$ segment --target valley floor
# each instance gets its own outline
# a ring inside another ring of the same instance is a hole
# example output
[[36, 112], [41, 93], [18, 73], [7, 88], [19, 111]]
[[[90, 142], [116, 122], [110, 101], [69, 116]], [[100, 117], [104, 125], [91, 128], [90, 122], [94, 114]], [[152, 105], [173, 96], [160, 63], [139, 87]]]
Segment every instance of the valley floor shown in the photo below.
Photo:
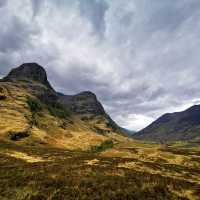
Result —
[[164, 199], [169, 200], [183, 199], [200, 200], [200, 145], [197, 143], [190, 144], [176, 143], [169, 145], [160, 145], [152, 143], [147, 143], [133, 140], [128, 140], [125, 142], [115, 144], [113, 148], [97, 153], [65, 150], [48, 147], [28, 146], [20, 146], [15, 143], [11, 143], [0, 141], [0, 200], [80, 200], [160, 200]]

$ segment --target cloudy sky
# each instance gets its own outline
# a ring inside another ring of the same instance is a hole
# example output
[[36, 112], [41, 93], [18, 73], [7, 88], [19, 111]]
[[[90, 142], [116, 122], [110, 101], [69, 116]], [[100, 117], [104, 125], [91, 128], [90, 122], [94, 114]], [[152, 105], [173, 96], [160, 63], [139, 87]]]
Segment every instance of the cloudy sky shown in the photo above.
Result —
[[52, 85], [59, 91], [69, 94], [73, 94], [89, 89], [95, 93], [113, 119], [124, 127], [135, 130], [143, 128], [165, 112], [179, 111], [200, 102], [200, 0], [194, 0], [19, 0], [0, 0], [0, 28], [0, 76], [4, 75], [12, 68], [26, 62], [37, 62], [46, 68]]

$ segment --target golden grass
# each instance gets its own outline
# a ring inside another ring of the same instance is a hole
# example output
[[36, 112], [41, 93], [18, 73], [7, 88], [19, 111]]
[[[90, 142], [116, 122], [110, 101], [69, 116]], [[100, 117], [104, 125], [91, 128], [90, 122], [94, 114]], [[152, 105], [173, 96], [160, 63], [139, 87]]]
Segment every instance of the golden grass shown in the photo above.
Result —
[[[166, 162], [156, 161], [156, 156], [160, 154], [165, 155], [167, 159], [178, 156], [178, 161], [180, 155], [184, 153], [190, 159], [190, 152], [184, 151], [179, 152], [176, 148], [177, 153], [172, 153], [170, 149], [163, 149], [155, 148], [155, 146], [146, 148], [142, 154], [152, 152], [151, 156], [154, 156], [155, 159], [150, 159], [146, 154], [146, 160], [137, 154], [143, 150], [138, 145], [137, 151], [133, 151], [133, 149], [127, 148], [126, 143], [116, 143], [113, 150], [107, 150], [120, 153], [124, 149], [122, 154], [118, 157], [112, 156], [103, 156], [103, 154], [94, 154], [78, 151], [68, 151], [64, 149], [47, 147], [34, 146], [30, 148], [30, 146], [20, 146], [7, 143], [2, 143], [0, 150], [1, 154], [0, 159], [1, 164], [0, 171], [0, 178], [2, 178], [3, 183], [0, 182], [0, 197], [7, 197], [6, 200], [14, 199], [18, 200], [31, 199], [32, 195], [36, 199], [41, 199], [41, 195], [45, 199], [73, 199], [95, 199], [98, 194], [98, 199], [111, 199], [111, 194], [113, 199], [136, 199], [141, 200], [146, 199], [177, 200], [182, 199], [195, 200], [199, 199], [200, 184], [199, 175], [199, 169], [185, 167], [181, 164], [171, 164], [165, 160]], [[125, 152], [129, 152], [129, 158], [126, 157]], [[200, 157], [197, 151], [195, 157]], [[154, 153], [158, 150], [158, 154]]]
[[86, 165], [92, 165], [90, 166], [98, 165], [99, 164], [99, 160], [97, 159], [93, 159], [91, 160], [87, 160], [85, 161]]
[[27, 108], [26, 105], [25, 101], [25, 97], [27, 94], [26, 90], [20, 89], [10, 84], [1, 83], [1, 88], [4, 88], [6, 97], [6, 100], [0, 102], [0, 137], [2, 138], [6, 136], [8, 132], [13, 131], [18, 132], [26, 130], [29, 126], [29, 123], [28, 118], [31, 114]]
[[26, 153], [15, 151], [7, 151], [9, 152], [5, 152], [4, 154], [18, 159], [21, 159], [29, 163], [33, 163], [42, 162], [49, 161], [47, 160], [46, 160], [38, 156], [31, 156], [26, 154]]
[[[161, 181], [165, 188], [165, 180], [171, 180], [173, 183], [179, 181], [184, 184], [200, 184], [199, 170], [200, 166], [200, 146], [190, 147], [187, 143], [179, 142], [167, 145], [162, 145], [155, 143], [146, 142], [134, 140], [112, 132], [108, 134], [98, 134], [90, 127], [94, 127], [96, 120], [99, 120], [98, 127], [109, 131], [104, 120], [100, 119], [91, 120], [89, 125], [75, 116], [70, 116], [70, 120], [60, 118], [53, 116], [44, 108], [36, 114], [34, 119], [32, 113], [27, 105], [26, 98], [29, 94], [26, 90], [9, 83], [0, 83], [0, 86], [4, 88], [3, 92], [8, 97], [0, 103], [0, 139], [5, 141], [10, 145], [17, 145], [12, 148], [1, 151], [2, 156], [8, 156], [2, 159], [2, 163], [7, 162], [7, 157], [9, 158], [12, 164], [14, 159], [25, 161], [30, 165], [36, 163], [31, 170], [34, 170], [35, 165], [43, 170], [43, 164], [48, 164], [47, 173], [51, 179], [61, 179], [64, 177], [62, 173], [69, 173], [68, 176], [77, 173], [77, 180], [81, 182], [80, 173], [83, 177], [86, 172], [96, 181], [97, 188], [99, 188], [99, 182], [104, 175], [104, 182], [109, 181], [116, 187], [115, 183], [120, 179], [124, 192], [128, 186], [131, 176], [132, 180], [140, 182], [140, 177], [145, 180], [147, 175], [151, 180], [143, 183], [141, 187], [141, 195], [150, 188], [159, 186]], [[177, 196], [184, 197], [188, 199], [194, 200], [198, 199], [197, 195], [193, 195], [191, 187], [182, 191], [173, 188], [174, 186], [167, 186], [169, 191]], [[19, 141], [15, 142], [9, 140], [8, 135], [9, 131], [22, 132], [29, 128], [30, 136]], [[114, 144], [113, 148], [94, 154], [88, 151], [93, 146], [97, 146], [108, 140], [112, 140]], [[26, 199], [27, 192], [34, 193], [33, 188], [26, 187], [19, 192]], [[69, 166], [68, 171], [79, 167], [79, 171], [68, 172], [65, 165]], [[56, 195], [54, 192], [59, 193], [59, 189], [53, 192], [49, 197]], [[88, 179], [85, 185], [93, 185]], [[27, 147], [26, 152], [19, 149]], [[53, 166], [51, 174], [48, 170]], [[131, 184], [130, 192], [135, 184]], [[41, 174], [37, 174], [39, 180]], [[62, 168], [61, 172], [56, 169]], [[32, 149], [37, 152], [33, 154]], [[139, 176], [137, 181], [134, 178]], [[73, 161], [73, 166], [71, 166], [71, 161]], [[55, 154], [51, 155], [54, 151], [55, 148]], [[127, 182], [123, 181], [126, 177]], [[70, 151], [69, 155], [65, 153]], [[2, 171], [2, 176], [4, 175], [4, 171]], [[30, 124], [34, 120], [34, 124]], [[112, 176], [113, 180], [109, 180]], [[78, 187], [77, 185], [73, 189]]]
[[[91, 145], [98, 145], [109, 138], [120, 141], [126, 137], [118, 136], [117, 134], [113, 134], [109, 136], [105, 136], [98, 134], [91, 129], [92, 125], [84, 122], [77, 117], [72, 116], [70, 117], [73, 123], [71, 124], [67, 121], [51, 115], [48, 110], [44, 109], [37, 113], [33, 120], [32, 114], [27, 104], [27, 96], [30, 96], [30, 93], [21, 87], [21, 83], [14, 83], [16, 84], [5, 82], [7, 83], [0, 83], [0, 85], [4, 92], [7, 98], [0, 102], [0, 136], [2, 139], [9, 140], [8, 136], [9, 132], [23, 132], [29, 129], [30, 136], [16, 143], [20, 145], [25, 144], [29, 144], [36, 145], [39, 143], [44, 144], [48, 144], [55, 147], [60, 148], [64, 148], [72, 150], [89, 150]], [[64, 122], [66, 124], [66, 128], [61, 127]], [[31, 125], [32, 122], [35, 125]]]

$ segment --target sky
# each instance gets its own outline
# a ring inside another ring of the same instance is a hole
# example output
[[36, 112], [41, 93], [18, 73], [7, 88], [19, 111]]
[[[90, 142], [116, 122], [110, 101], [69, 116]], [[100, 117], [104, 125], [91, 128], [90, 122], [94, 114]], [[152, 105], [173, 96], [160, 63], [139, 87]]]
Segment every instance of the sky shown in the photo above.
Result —
[[200, 0], [194, 0], [69, 0], [0, 0], [0, 11], [1, 15], [0, 22], [0, 77], [4, 76], [14, 67], [26, 62], [36, 62], [46, 69], [50, 81], [57, 91], [67, 94], [73, 94], [89, 90], [95, 93], [104, 106], [107, 112], [119, 125], [132, 130], [140, 130], [164, 113], [184, 110], [192, 105], [200, 103], [200, 26]]

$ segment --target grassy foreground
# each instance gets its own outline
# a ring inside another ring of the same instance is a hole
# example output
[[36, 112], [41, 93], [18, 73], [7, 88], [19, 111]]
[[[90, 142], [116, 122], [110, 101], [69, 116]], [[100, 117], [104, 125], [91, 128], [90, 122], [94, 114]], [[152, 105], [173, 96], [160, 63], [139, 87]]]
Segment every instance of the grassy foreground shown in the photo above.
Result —
[[97, 153], [70, 151], [48, 147], [28, 146], [22, 146], [15, 143], [7, 143], [0, 140], [0, 200], [66, 200], [84, 199], [93, 200], [133, 200], [137, 199], [142, 200], [160, 200], [165, 199], [167, 200], [186, 199], [196, 200], [200, 199], [200, 151], [199, 144], [187, 145], [176, 144], [165, 146], [161, 146], [156, 144], [144, 143], [131, 140], [123, 143], [115, 144], [113, 148]]

